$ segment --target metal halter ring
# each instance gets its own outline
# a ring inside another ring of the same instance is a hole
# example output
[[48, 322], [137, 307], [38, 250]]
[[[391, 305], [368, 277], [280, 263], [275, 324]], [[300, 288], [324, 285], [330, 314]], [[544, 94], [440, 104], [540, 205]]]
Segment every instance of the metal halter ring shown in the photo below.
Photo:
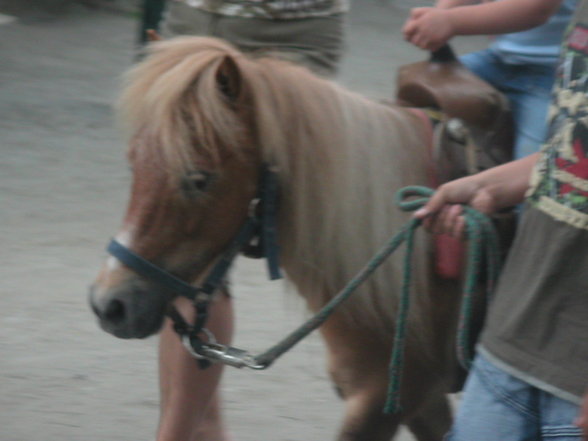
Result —
[[[190, 336], [189, 334], [181, 334], [181, 340], [184, 346], [189, 353], [193, 356], [198, 359], [207, 359], [207, 357], [197, 352], [193, 347], [191, 343]], [[201, 331], [206, 337], [208, 344], [216, 344], [216, 340], [213, 334], [207, 328], [203, 328]]]

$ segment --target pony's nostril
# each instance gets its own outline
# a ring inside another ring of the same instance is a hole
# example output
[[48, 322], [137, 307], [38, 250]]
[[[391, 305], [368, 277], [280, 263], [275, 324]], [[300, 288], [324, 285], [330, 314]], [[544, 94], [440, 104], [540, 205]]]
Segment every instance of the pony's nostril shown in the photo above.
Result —
[[126, 313], [125, 312], [125, 307], [123, 303], [119, 300], [113, 300], [109, 302], [109, 303], [103, 313], [102, 318], [107, 321], [113, 324], [118, 324], [124, 321]]

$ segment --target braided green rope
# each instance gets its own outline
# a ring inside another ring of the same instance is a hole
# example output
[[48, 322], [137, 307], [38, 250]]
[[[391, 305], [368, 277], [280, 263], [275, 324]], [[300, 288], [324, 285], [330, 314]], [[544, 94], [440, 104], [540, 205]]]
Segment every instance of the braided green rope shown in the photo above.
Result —
[[[470, 326], [472, 314], [474, 296], [479, 285], [483, 264], [486, 263], [486, 293], [488, 298], [499, 274], [500, 262], [500, 255], [498, 237], [492, 223], [485, 215], [470, 207], [463, 206], [464, 216], [466, 223], [466, 232], [468, 239], [468, 254], [465, 283], [463, 289], [463, 296], [459, 319], [457, 341], [457, 351], [458, 359], [464, 368], [469, 369], [473, 355], [470, 352]], [[384, 413], [397, 413], [401, 411], [400, 400], [400, 388], [402, 373], [406, 329], [409, 306], [414, 231], [421, 223], [414, 220], [409, 223], [406, 234], [406, 252], [404, 262], [403, 283], [397, 316], [394, 343], [389, 369], [389, 383], [386, 403]], [[412, 186], [401, 189], [396, 195], [396, 204], [404, 211], [414, 211], [425, 205], [434, 191], [425, 187]], [[420, 198], [411, 200], [406, 199], [415, 196]]]
[[[389, 383], [386, 403], [384, 413], [397, 413], [401, 411], [399, 400], [409, 307], [412, 270], [413, 240], [415, 231], [422, 223], [420, 219], [411, 219], [388, 242], [359, 272], [341, 291], [316, 314], [272, 347], [253, 358], [253, 364], [260, 368], [266, 368], [282, 355], [326, 321], [336, 308], [350, 296], [402, 243], [406, 241], [406, 252], [404, 262], [403, 280], [397, 316], [393, 347], [389, 369]], [[500, 264], [499, 259], [500, 255], [497, 235], [491, 222], [484, 214], [464, 205], [464, 213], [468, 238], [468, 262], [466, 270], [466, 279], [458, 329], [457, 346], [458, 358], [464, 367], [469, 367], [473, 355], [468, 353], [470, 345], [470, 331], [469, 326], [472, 312], [473, 300], [481, 273], [482, 263], [486, 264], [487, 295], [489, 294], [498, 275]], [[425, 187], [411, 186], [398, 191], [395, 198], [397, 205], [404, 211], [414, 211], [426, 204], [435, 191]], [[418, 197], [418, 199], [406, 200], [411, 197]]]
[[402, 230], [394, 235], [389, 241], [357, 274], [351, 281], [316, 314], [276, 344], [264, 352], [254, 357], [255, 364], [266, 367], [272, 363], [280, 356], [289, 350], [300, 341], [325, 322], [338, 306], [346, 300], [404, 241], [407, 231], [413, 230], [412, 223], [421, 223], [417, 220], [413, 220], [400, 229]]

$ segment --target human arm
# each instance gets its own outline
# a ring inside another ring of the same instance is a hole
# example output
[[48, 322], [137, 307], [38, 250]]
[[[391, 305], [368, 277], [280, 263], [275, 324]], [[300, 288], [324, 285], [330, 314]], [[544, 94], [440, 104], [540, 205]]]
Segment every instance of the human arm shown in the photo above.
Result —
[[527, 157], [492, 168], [476, 174], [442, 184], [424, 207], [415, 212], [414, 216], [425, 220], [425, 226], [433, 232], [449, 234], [456, 237], [461, 237], [464, 231], [465, 223], [462, 215], [462, 208], [460, 204], [466, 204], [486, 214], [494, 213], [504, 208], [514, 206], [523, 201], [526, 192], [529, 187], [529, 181], [532, 170], [539, 156], [539, 152]]
[[582, 441], [588, 441], [588, 392], [586, 392], [580, 410], [580, 412], [575, 422], [576, 425], [582, 429], [583, 436]]
[[415, 8], [411, 10], [410, 16], [403, 28], [403, 33], [406, 40], [423, 49], [432, 51], [441, 47], [453, 37], [459, 35], [471, 35], [500, 34], [521, 31], [538, 26], [546, 22], [559, 6], [562, 0], [503, 0], [471, 5], [467, 4], [467, 0], [441, 0], [436, 7]]
[[461, 6], [471, 5], [476, 3], [480, 3], [479, 1], [475, 0], [438, 0], [435, 5], [436, 8], [446, 9]]

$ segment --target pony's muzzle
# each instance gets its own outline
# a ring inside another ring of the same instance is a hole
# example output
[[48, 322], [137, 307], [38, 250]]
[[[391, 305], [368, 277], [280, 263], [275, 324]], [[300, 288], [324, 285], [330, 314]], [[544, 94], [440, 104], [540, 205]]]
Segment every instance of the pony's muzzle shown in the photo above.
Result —
[[145, 338], [159, 331], [163, 322], [167, 300], [164, 294], [153, 289], [147, 283], [135, 284], [127, 281], [124, 285], [104, 290], [97, 284], [91, 285], [89, 293], [89, 303], [92, 310], [97, 317], [100, 325], [103, 330], [119, 338]]

